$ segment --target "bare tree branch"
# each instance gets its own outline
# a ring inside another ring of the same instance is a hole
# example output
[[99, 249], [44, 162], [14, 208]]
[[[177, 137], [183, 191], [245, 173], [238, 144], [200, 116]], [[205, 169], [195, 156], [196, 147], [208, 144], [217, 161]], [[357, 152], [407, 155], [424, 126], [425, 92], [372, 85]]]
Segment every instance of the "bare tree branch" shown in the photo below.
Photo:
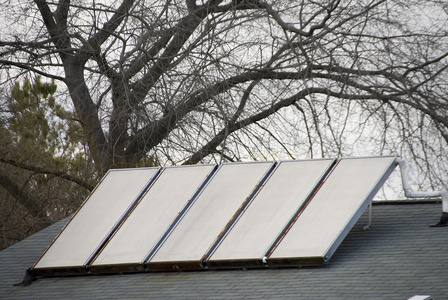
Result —
[[17, 185], [15, 181], [8, 176], [1, 168], [0, 170], [0, 185], [5, 189], [24, 207], [34, 216], [38, 218], [40, 224], [44, 226], [48, 226], [52, 223], [45, 213], [35, 200]]
[[85, 181], [80, 178], [76, 177], [70, 175], [65, 172], [52, 170], [29, 165], [19, 162], [12, 160], [5, 159], [0, 157], [0, 162], [6, 163], [13, 166], [26, 170], [42, 174], [47, 174], [62, 178], [70, 181], [75, 183], [91, 192], [95, 187], [95, 186]]

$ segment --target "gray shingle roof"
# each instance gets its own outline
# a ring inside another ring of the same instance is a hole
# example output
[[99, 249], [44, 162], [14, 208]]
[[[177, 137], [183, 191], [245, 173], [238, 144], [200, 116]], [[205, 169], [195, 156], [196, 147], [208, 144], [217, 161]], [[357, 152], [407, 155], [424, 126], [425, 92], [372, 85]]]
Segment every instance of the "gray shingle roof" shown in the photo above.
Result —
[[438, 222], [441, 214], [441, 204], [402, 204], [373, 205], [373, 227], [365, 232], [362, 228], [367, 222], [367, 213], [363, 215], [336, 252], [328, 265], [322, 267], [207, 271], [142, 273], [134, 274], [42, 278], [27, 286], [12, 286], [22, 280], [25, 270], [35, 262], [59, 231], [67, 220], [62, 221], [5, 250], [0, 253], [0, 299], [31, 299], [112, 298], [187, 299], [321, 299], [405, 299], [417, 294], [431, 295], [437, 300], [448, 299], [448, 227], [431, 228], [428, 226]]

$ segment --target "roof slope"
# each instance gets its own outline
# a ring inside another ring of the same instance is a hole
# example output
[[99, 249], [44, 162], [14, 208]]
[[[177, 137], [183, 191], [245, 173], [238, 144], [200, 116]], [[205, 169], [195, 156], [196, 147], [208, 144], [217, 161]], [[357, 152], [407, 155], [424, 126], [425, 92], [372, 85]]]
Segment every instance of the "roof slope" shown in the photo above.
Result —
[[448, 228], [428, 228], [437, 222], [441, 212], [441, 204], [392, 204], [392, 205], [373, 205], [373, 227], [365, 232], [362, 228], [367, 222], [367, 212], [363, 215], [336, 252], [327, 266], [321, 267], [272, 269], [230, 270], [186, 272], [167, 272], [112, 275], [41, 278], [29, 286], [12, 286], [22, 280], [25, 269], [33, 264], [56, 235], [67, 220], [62, 221], [5, 250], [0, 253], [0, 299], [33, 299], [108, 298], [193, 299], [258, 299], [262, 298], [273, 299], [299, 298], [314, 299], [405, 299], [417, 294], [429, 294], [437, 300], [448, 299]]

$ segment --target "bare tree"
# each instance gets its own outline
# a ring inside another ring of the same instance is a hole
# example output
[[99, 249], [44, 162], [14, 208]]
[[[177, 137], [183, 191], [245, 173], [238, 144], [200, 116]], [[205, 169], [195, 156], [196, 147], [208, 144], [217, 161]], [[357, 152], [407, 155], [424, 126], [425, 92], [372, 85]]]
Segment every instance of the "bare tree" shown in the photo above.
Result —
[[253, 0], [153, 1], [123, 0], [119, 2], [35, 0], [33, 4], [20, 0], [2, 2], [3, 12], [9, 16], [0, 44], [1, 79], [3, 84], [29, 71], [65, 84], [98, 171], [104, 174], [109, 168], [137, 166], [146, 159], [171, 164], [191, 164], [216, 160], [268, 159], [282, 157], [300, 158], [341, 155], [397, 153], [414, 158], [433, 185], [440, 185], [447, 172], [448, 114], [447, 72], [448, 60], [447, 6], [443, 1], [359, 0], [294, 1], [280, 0], [269, 1]]

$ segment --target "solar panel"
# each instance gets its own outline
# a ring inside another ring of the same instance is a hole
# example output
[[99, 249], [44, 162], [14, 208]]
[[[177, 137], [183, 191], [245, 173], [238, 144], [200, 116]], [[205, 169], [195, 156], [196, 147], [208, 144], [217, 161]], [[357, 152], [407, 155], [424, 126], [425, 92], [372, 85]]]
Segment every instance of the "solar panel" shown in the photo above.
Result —
[[34, 270], [50, 268], [57, 269], [69, 268], [73, 270], [83, 271], [84, 267], [121, 222], [123, 218], [138, 199], [159, 170], [159, 168], [143, 168], [141, 169], [132, 169], [110, 170], [103, 179], [90, 196], [84, 203], [34, 266]]
[[199, 166], [193, 166], [171, 167], [165, 168], [156, 181], [147, 192], [123, 224], [111, 239], [107, 245], [89, 267], [91, 271], [95, 272], [118, 271], [129, 271], [134, 269], [138, 270], [150, 252], [157, 247], [157, 243], [169, 229], [176, 219], [186, 207], [189, 204], [194, 200], [195, 193], [198, 192], [201, 186], [207, 179], [216, 166], [214, 165], [203, 165]]
[[271, 162], [231, 163], [220, 165], [209, 165], [111, 170], [107, 174], [31, 269], [33, 275], [71, 274], [133, 271], [214, 268], [311, 265], [326, 263], [371, 201], [378, 190], [396, 166], [396, 158], [391, 156], [376, 157], [306, 160]]
[[376, 193], [395, 167], [395, 157], [370, 157], [366, 158], [345, 158], [340, 161], [302, 213], [266, 261], [271, 265], [282, 265], [287, 264], [300, 265], [326, 263], [371, 201]]
[[206, 262], [207, 266], [212, 267], [262, 265], [262, 259], [269, 250], [271, 246], [282, 233], [300, 210], [315, 189], [330, 169], [334, 161], [333, 159], [324, 159], [320, 160], [282, 161], [275, 170], [265, 184], [211, 256]]
[[159, 249], [147, 264], [149, 269], [198, 268], [209, 250], [219, 239], [238, 212], [247, 202], [252, 194], [267, 176], [274, 165], [272, 162], [260, 162], [258, 163], [246, 163], [226, 164], [222, 165], [186, 214]]

